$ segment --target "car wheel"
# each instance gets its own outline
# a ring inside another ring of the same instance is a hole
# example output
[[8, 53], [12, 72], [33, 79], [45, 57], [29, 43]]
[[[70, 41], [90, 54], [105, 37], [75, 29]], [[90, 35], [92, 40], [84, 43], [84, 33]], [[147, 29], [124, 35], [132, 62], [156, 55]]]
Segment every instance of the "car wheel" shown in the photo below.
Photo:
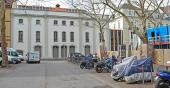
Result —
[[0, 61], [0, 65], [2, 65], [2, 61]]
[[82, 64], [80, 64], [80, 68], [82, 69], [86, 67]]
[[12, 62], [13, 64], [17, 64], [19, 63], [15, 60], [13, 60]]
[[38, 61], [38, 64], [40, 64], [40, 61]]

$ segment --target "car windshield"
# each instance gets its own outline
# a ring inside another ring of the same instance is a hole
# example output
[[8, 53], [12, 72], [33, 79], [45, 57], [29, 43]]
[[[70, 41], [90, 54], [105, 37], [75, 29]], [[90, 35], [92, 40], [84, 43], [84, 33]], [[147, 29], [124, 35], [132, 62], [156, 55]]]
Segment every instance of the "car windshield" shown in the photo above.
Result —
[[11, 56], [18, 56], [18, 53], [14, 51], [12, 51], [11, 54]]

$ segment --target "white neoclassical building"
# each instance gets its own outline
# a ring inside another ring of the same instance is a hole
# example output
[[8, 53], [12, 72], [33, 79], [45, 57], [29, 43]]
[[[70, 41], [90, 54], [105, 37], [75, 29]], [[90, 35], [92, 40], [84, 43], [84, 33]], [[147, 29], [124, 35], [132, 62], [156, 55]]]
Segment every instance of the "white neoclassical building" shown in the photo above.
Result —
[[[13, 8], [11, 12], [11, 47], [16, 49], [17, 50], [25, 56], [27, 52], [32, 51], [39, 51], [41, 55], [42, 58], [60, 58], [68, 56], [71, 52], [79, 52], [83, 54], [96, 53], [100, 52], [99, 51], [99, 31], [98, 31], [96, 26], [95, 25], [95, 21], [84, 15], [80, 13], [80, 10], [73, 9], [59, 8], [60, 7], [52, 8], [48, 7], [28, 6], [17, 6], [17, 8]], [[106, 49], [110, 51], [110, 46], [109, 25], [107, 25], [105, 33]]]

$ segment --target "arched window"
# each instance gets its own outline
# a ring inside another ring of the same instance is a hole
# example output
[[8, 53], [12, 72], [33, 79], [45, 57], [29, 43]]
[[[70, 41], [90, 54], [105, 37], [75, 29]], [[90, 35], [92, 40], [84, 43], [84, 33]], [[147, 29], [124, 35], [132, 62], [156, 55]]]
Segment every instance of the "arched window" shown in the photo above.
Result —
[[90, 45], [85, 45], [85, 55], [91, 54], [90, 53]]
[[35, 51], [39, 52], [41, 58], [42, 52], [42, 47], [40, 46], [35, 46], [34, 48], [34, 52]]
[[53, 46], [53, 58], [57, 59], [59, 56], [59, 47], [57, 46]]
[[75, 53], [75, 46], [70, 46], [69, 49], [70, 54], [73, 53]]
[[67, 46], [63, 45], [62, 47], [61, 45], [61, 57], [67, 57]]

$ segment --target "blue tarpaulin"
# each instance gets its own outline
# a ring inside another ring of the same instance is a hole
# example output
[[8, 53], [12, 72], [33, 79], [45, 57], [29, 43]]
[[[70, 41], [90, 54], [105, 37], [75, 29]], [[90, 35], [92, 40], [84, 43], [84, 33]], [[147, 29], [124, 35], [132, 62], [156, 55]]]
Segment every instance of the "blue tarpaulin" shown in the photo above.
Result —
[[136, 73], [149, 72], [151, 72], [153, 68], [152, 61], [152, 59], [150, 58], [143, 58], [145, 59], [136, 60], [129, 66], [126, 68], [125, 72], [125, 76], [129, 76]]
[[[151, 37], [155, 39], [153, 41], [159, 42], [157, 41], [162, 42], [170, 42], [166, 39], [170, 37], [168, 37], [170, 34], [170, 26], [158, 26], [160, 27], [152, 28], [148, 28], [147, 31], [147, 35], [148, 41], [150, 37], [151, 39]], [[159, 39], [159, 37], [160, 37], [160, 38]]]

